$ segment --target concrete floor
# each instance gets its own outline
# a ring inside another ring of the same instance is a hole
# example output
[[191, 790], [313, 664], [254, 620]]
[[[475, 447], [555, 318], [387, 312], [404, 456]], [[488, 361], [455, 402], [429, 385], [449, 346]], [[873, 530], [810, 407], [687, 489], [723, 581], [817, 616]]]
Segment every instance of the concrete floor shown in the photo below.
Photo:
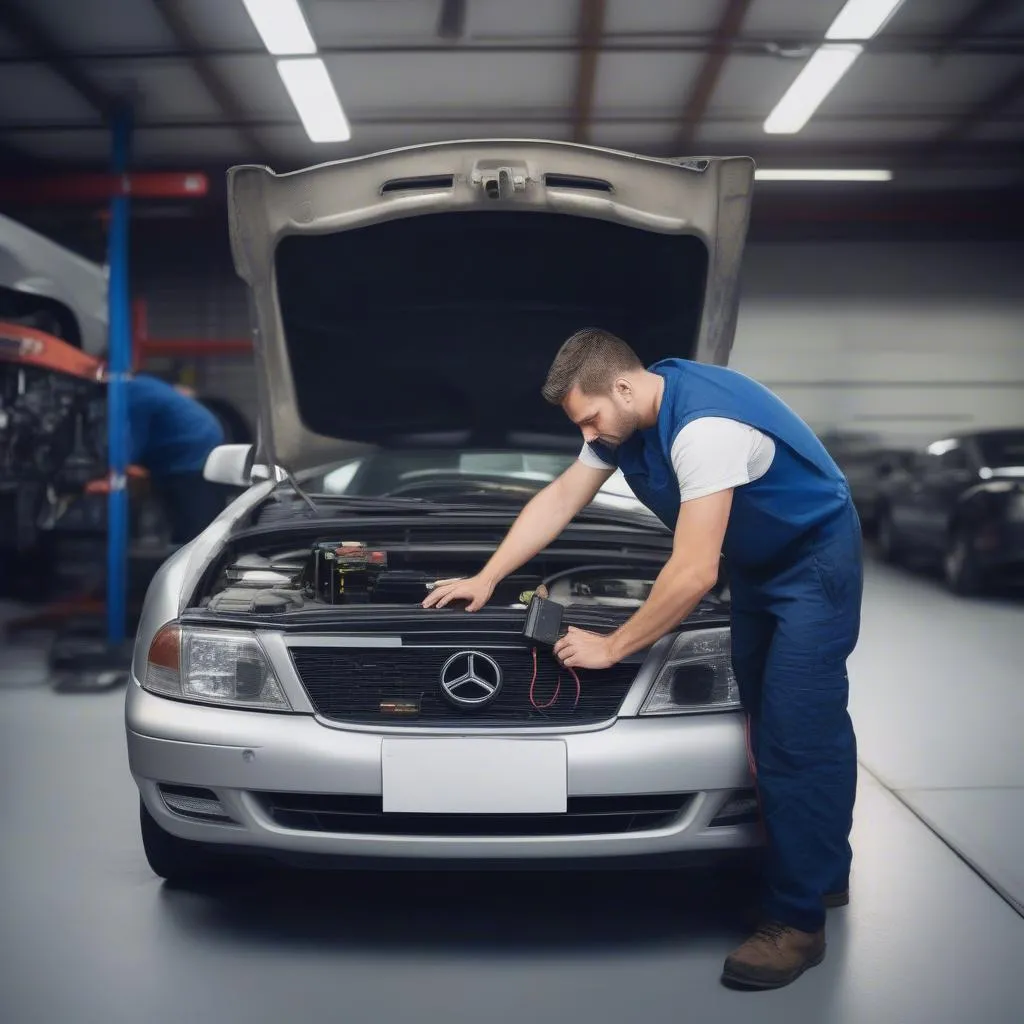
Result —
[[744, 936], [747, 894], [715, 875], [406, 876], [274, 874], [206, 893], [166, 888], [148, 871], [138, 841], [135, 792], [126, 765], [119, 692], [87, 696], [57, 695], [45, 687], [38, 650], [9, 648], [0, 655], [0, 1014], [3, 1024], [160, 1024], [164, 1022], [393, 1021], [625, 1021], [800, 1021], [845, 1024], [1008, 1024], [1024, 1019], [1018, 979], [1024, 959], [1024, 919], [1011, 902], [1021, 898], [1024, 689], [1024, 605], [1016, 601], [958, 602], [928, 580], [871, 566], [865, 603], [864, 635], [852, 667], [852, 703], [864, 766], [856, 811], [853, 904], [829, 914], [827, 961], [787, 989], [765, 993], [732, 992], [717, 983], [722, 958]]

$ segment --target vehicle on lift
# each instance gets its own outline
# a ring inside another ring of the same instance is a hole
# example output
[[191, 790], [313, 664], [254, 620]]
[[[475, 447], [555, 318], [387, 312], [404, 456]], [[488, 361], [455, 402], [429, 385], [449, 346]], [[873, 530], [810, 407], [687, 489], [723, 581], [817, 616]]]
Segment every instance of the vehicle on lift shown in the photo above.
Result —
[[998, 584], [1018, 580], [1024, 572], [1024, 428], [970, 432], [933, 441], [904, 469], [888, 477], [879, 494], [878, 541], [881, 554], [888, 562], [899, 563], [919, 558], [932, 562], [941, 561], [944, 578], [951, 591], [964, 595], [981, 593]]
[[[107, 270], [7, 217], [0, 215], [0, 593], [43, 597], [54, 575], [42, 566], [52, 557], [49, 542], [61, 527], [88, 535], [103, 530], [102, 502], [80, 502], [84, 487], [107, 475], [106, 398], [98, 376], [107, 352]], [[219, 419], [230, 442], [251, 442], [252, 430], [242, 411], [220, 396], [196, 395]]]
[[221, 483], [253, 483], [206, 531], [166, 561], [149, 590], [137, 638], [125, 710], [130, 768], [139, 790], [142, 838], [150, 866], [165, 879], [184, 879], [231, 866], [242, 852], [313, 865], [627, 865], [758, 852], [762, 842], [731, 655], [728, 603], [718, 588], [672, 633], [611, 669], [570, 674], [526, 628], [533, 594], [561, 605], [562, 624], [609, 632], [639, 607], [671, 551], [672, 535], [614, 479], [548, 548], [503, 582], [484, 609], [424, 609], [420, 604], [436, 580], [473, 573], [499, 543], [525, 500], [575, 458], [582, 440], [562, 411], [544, 404], [539, 389], [558, 345], [582, 324], [600, 324], [624, 336], [648, 363], [668, 354], [727, 364], [735, 326], [738, 276], [749, 213], [754, 165], [746, 158], [663, 160], [564, 143], [487, 141], [426, 145], [278, 175], [260, 166], [233, 168], [227, 186], [235, 267], [252, 291], [260, 404], [259, 447], [226, 446], [212, 453], [205, 473]]
[[[101, 360], [106, 358], [108, 335], [108, 276], [106, 268], [71, 251], [11, 218], [0, 215], [0, 322], [36, 329]], [[195, 396], [218, 417], [230, 442], [251, 442], [252, 432], [246, 416], [230, 401], [220, 396], [201, 394]]]
[[100, 356], [106, 351], [108, 327], [107, 274], [105, 268], [71, 251], [13, 219], [0, 214], [0, 320], [20, 323], [59, 338], [93, 356]]

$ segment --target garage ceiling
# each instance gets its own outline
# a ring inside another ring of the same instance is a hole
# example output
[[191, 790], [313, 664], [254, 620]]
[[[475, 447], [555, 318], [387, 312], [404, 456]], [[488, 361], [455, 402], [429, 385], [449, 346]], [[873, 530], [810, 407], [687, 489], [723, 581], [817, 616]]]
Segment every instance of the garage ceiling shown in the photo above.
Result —
[[790, 85], [844, 3], [834, 0], [464, 0], [301, 0], [306, 18], [352, 126], [352, 140], [341, 144], [311, 144], [241, 0], [6, 0], [0, 9], [0, 154], [10, 171], [45, 165], [56, 171], [104, 167], [110, 147], [109, 117], [118, 103], [129, 99], [135, 109], [134, 166], [158, 169], [219, 169], [237, 162], [261, 162], [280, 170], [426, 141], [485, 136], [568, 138], [655, 155], [752, 154], [762, 167], [887, 167], [895, 173], [886, 190], [1006, 189], [1021, 183], [1024, 168], [1024, 4], [1017, 0], [907, 0], [804, 127], [791, 137], [764, 134], [764, 119]]

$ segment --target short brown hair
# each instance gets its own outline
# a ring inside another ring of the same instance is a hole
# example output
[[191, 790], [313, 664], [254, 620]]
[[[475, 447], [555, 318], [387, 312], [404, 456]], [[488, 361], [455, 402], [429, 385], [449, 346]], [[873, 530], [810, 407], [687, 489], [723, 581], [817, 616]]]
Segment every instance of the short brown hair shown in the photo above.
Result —
[[641, 360], [628, 344], [609, 332], [598, 328], [588, 328], [576, 332], [563, 343], [550, 368], [542, 392], [544, 399], [554, 405], [560, 405], [575, 385], [585, 394], [600, 394], [609, 389], [612, 381], [619, 373], [643, 368]]

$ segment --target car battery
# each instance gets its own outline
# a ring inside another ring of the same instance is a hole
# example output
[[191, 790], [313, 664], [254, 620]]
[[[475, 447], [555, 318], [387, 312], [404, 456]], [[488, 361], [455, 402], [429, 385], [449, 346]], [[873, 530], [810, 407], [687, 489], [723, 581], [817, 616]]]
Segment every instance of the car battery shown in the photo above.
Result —
[[380, 573], [386, 569], [388, 561], [386, 552], [369, 548], [361, 542], [320, 542], [313, 548], [313, 594], [320, 600], [329, 604], [345, 604], [368, 603], [371, 599], [376, 580]]
[[423, 601], [430, 592], [429, 585], [435, 581], [437, 576], [416, 570], [390, 570], [381, 573], [375, 580], [372, 594], [373, 602], [389, 604], [417, 604]]

